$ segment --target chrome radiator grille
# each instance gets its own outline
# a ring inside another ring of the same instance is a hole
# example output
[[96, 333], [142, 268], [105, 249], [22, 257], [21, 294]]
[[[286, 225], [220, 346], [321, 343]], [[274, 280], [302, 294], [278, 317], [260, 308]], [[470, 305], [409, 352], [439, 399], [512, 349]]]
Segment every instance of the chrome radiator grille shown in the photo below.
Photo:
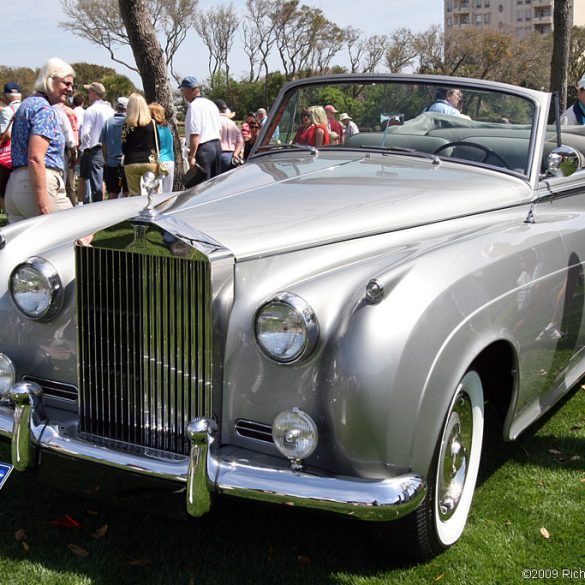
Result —
[[149, 255], [132, 252], [77, 246], [76, 255], [78, 318], [80, 432], [130, 444], [176, 453], [187, 453], [189, 448], [185, 433], [188, 422], [197, 416], [211, 416], [211, 315], [210, 266], [205, 256], [200, 260]]

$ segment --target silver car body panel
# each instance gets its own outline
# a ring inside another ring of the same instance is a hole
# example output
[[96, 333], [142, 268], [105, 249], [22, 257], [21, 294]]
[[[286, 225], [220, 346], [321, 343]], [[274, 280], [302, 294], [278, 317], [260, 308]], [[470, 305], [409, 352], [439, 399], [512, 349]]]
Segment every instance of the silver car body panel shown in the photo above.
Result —
[[[334, 509], [338, 504], [321, 505], [318, 491], [339, 492], [340, 511], [350, 514], [352, 497], [363, 487], [362, 517], [386, 495], [389, 518], [411, 511], [425, 494], [424, 482], [443, 422], [457, 384], [478, 355], [493, 344], [504, 344], [514, 358], [515, 380], [504, 430], [505, 437], [512, 440], [554, 404], [584, 373], [585, 324], [582, 319], [584, 243], [585, 172], [580, 170], [570, 177], [541, 177], [550, 95], [483, 81], [456, 80], [461, 87], [514, 93], [534, 104], [535, 130], [529, 137], [533, 159], [525, 173], [452, 159], [354, 148], [320, 149], [317, 155], [305, 150], [256, 149], [247, 164], [184, 193], [157, 196], [150, 220], [140, 219], [147, 228], [172, 234], [183, 247], [197, 249], [212, 259], [215, 345], [213, 415], [218, 426], [203, 464], [142, 449], [131, 454], [112, 443], [102, 447], [75, 434], [77, 411], [56, 397], [46, 397], [51, 424], [32, 427], [31, 441], [47, 450], [192, 485], [203, 467], [216, 492], [277, 501], [314, 502], [311, 507]], [[145, 204], [144, 197], [96, 204], [2, 228], [0, 259], [0, 350], [15, 362], [18, 374], [77, 385], [77, 337], [74, 242], [110, 226], [136, 216]], [[253, 320], [258, 308], [280, 290], [296, 294], [311, 306], [319, 320], [320, 338], [314, 353], [305, 362], [283, 365], [267, 359], [255, 344]], [[31, 321], [16, 310], [6, 290], [12, 268], [32, 255], [45, 257], [57, 270], [65, 287], [64, 308], [51, 322]], [[306, 477], [291, 470], [272, 442], [238, 431], [241, 419], [269, 430], [277, 413], [295, 406], [310, 414], [324, 438], [306, 462]], [[0, 436], [14, 436], [13, 404], [0, 405]], [[566, 347], [546, 331], [550, 323], [568, 323], [573, 346]], [[366, 299], [366, 287], [373, 278], [383, 287], [383, 297], [374, 305]], [[409, 505], [398, 511], [399, 486], [409, 485]], [[421, 75], [395, 78], [439, 84], [446, 81]], [[193, 439], [195, 460], [204, 448]], [[268, 124], [259, 141], [271, 131]]]

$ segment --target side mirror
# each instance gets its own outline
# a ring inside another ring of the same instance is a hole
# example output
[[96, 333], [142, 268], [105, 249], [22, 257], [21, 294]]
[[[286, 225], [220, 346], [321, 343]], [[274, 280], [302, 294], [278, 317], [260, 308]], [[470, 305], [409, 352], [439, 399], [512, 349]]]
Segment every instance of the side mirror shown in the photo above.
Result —
[[545, 174], [546, 177], [567, 177], [571, 175], [582, 166], [582, 156], [575, 148], [568, 146], [560, 146], [552, 150], [547, 159], [548, 165]]

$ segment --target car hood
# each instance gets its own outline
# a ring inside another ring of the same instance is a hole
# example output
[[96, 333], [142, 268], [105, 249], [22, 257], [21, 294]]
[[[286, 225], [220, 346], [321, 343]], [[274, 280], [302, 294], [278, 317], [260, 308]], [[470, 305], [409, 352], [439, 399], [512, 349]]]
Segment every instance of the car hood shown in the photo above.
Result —
[[234, 253], [238, 259], [287, 251], [369, 235], [383, 233], [513, 205], [529, 199], [530, 189], [525, 181], [504, 173], [452, 162], [435, 163], [429, 158], [418, 158], [413, 156], [338, 152], [318, 156], [288, 152], [256, 157], [241, 168], [213, 179], [167, 202], [164, 216], [176, 224], [175, 232], [188, 236], [189, 226], [210, 236]]

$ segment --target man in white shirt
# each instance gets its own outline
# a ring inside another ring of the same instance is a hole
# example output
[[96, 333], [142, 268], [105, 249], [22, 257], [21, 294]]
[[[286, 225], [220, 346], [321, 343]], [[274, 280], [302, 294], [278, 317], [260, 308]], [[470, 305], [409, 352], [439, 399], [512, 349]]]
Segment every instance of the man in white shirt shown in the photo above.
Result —
[[[103, 197], [103, 176], [104, 160], [101, 147], [100, 138], [103, 122], [115, 114], [114, 109], [103, 99], [106, 93], [105, 87], [100, 82], [94, 82], [83, 87], [88, 90], [88, 100], [90, 105], [85, 112], [82, 125], [79, 132], [80, 148], [82, 152], [80, 164], [80, 178], [89, 180], [91, 201], [101, 201]], [[84, 185], [82, 180], [79, 185]]]
[[189, 103], [185, 120], [185, 133], [186, 145], [189, 151], [188, 158], [189, 168], [194, 168], [196, 163], [205, 171], [207, 179], [217, 176], [221, 171], [221, 122], [218, 108], [214, 103], [201, 95], [201, 87], [196, 78], [189, 76], [183, 79], [179, 87], [185, 100]]

